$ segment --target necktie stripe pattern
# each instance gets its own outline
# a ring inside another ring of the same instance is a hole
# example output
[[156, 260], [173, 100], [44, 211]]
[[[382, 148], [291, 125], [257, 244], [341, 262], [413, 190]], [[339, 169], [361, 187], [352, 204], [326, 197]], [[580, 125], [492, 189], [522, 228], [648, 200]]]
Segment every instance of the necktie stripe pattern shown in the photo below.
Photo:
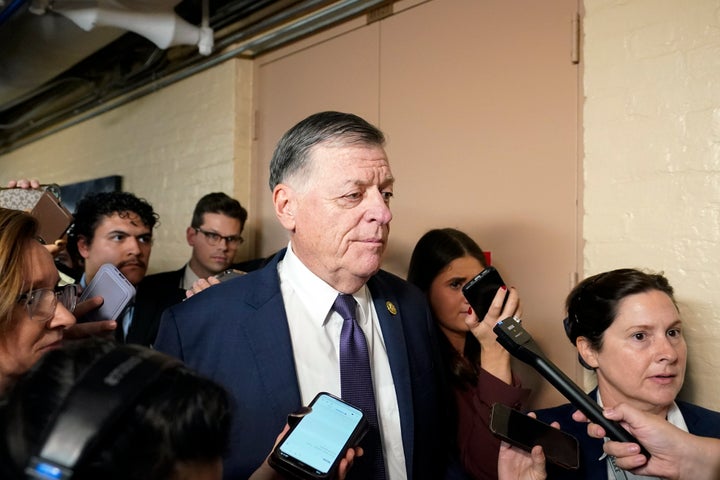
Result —
[[351, 294], [339, 294], [334, 303], [333, 308], [343, 317], [343, 323], [340, 340], [340, 362], [341, 396], [344, 400], [358, 407], [364, 412], [370, 426], [370, 430], [361, 444], [365, 452], [364, 456], [356, 460], [348, 478], [386, 480], [386, 475], [381, 442], [379, 432], [377, 414], [367, 342], [362, 330], [356, 320], [356, 311], [357, 303]]

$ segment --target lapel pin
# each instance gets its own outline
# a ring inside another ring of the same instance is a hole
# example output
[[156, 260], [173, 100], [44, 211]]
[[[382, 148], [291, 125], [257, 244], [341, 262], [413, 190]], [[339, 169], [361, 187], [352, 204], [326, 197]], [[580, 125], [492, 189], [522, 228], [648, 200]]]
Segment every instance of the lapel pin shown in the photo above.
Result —
[[397, 314], [397, 310], [394, 304], [390, 301], [386, 301], [386, 303], [385, 304], [387, 309], [391, 315], [395, 315]]

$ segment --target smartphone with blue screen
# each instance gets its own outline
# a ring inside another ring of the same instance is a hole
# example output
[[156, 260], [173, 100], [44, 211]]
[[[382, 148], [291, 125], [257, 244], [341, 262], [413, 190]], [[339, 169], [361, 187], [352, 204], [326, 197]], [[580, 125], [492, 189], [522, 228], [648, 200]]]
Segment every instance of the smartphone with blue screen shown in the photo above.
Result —
[[269, 464], [278, 471], [293, 478], [310, 480], [334, 478], [341, 459], [345, 456], [347, 449], [357, 445], [367, 431], [367, 422], [362, 410], [326, 392], [320, 392], [310, 404], [311, 411], [307, 414], [289, 431], [283, 437], [270, 455]]

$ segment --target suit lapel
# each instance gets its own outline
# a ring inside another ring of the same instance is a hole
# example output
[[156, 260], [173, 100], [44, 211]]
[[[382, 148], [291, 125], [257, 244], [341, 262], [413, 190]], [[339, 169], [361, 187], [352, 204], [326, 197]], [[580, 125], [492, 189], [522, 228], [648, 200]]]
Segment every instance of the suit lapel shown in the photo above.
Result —
[[411, 376], [406, 343], [403, 327], [403, 313], [397, 298], [393, 292], [377, 274], [368, 281], [368, 285], [378, 317], [387, 352], [391, 372], [395, 389], [399, 411], [402, 437], [408, 478], [412, 478], [413, 453], [414, 449], [414, 418]]
[[276, 256], [269, 265], [260, 272], [256, 279], [258, 286], [254, 289], [255, 295], [248, 299], [248, 304], [257, 311], [247, 321], [237, 322], [249, 341], [245, 342], [251, 350], [250, 358], [256, 365], [255, 371], [259, 373], [261, 382], [267, 392], [267, 400], [275, 410], [285, 415], [294, 411], [301, 406], [301, 401], [287, 316], [279, 287], [279, 280], [277, 272], [277, 263], [284, 255], [284, 249], [281, 254]]

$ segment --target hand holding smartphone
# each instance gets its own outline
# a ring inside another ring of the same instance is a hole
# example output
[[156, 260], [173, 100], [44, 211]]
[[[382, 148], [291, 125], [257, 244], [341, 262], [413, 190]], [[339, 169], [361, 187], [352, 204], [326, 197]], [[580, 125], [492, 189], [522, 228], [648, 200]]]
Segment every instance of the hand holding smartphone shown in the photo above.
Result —
[[528, 452], [536, 445], [541, 445], [547, 460], [568, 469], [577, 469], [579, 465], [579, 445], [577, 439], [571, 435], [534, 418], [520, 412], [500, 403], [495, 403], [492, 407], [490, 422], [490, 430], [497, 436], [510, 444]]
[[[464, 295], [480, 320], [486, 315], [498, 291], [505, 283], [497, 270], [493, 267], [488, 267], [463, 286], [462, 291]], [[507, 291], [503, 303], [503, 309], [508, 297]]]
[[106, 320], [116, 320], [122, 312], [133, 299], [135, 295], [135, 288], [115, 266], [108, 263], [101, 266], [96, 273], [92, 280], [83, 291], [79, 299], [80, 303], [92, 297], [99, 296], [103, 298], [104, 302], [99, 308], [90, 312], [77, 321], [88, 322]]
[[341, 459], [345, 456], [347, 449], [358, 444], [368, 429], [366, 418], [360, 409], [326, 392], [320, 392], [309, 405], [311, 411], [300, 419], [282, 438], [269, 457], [269, 464], [278, 471], [293, 478], [309, 480], [334, 478]]

